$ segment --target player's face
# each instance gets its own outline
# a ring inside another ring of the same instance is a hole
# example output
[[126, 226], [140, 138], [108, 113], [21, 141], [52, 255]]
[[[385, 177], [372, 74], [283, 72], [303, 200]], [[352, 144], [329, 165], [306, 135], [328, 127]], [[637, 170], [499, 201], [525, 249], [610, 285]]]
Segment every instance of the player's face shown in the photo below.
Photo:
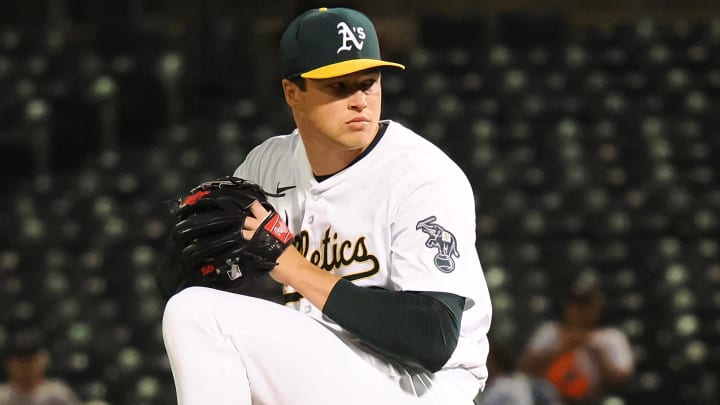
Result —
[[567, 303], [565, 309], [565, 320], [567, 324], [588, 329], [593, 328], [597, 325], [602, 311], [602, 303]]
[[314, 80], [310, 79], [306, 80], [306, 91], [296, 91], [288, 97], [288, 91], [286, 87], [286, 98], [292, 108], [296, 122], [305, 141], [320, 144], [330, 150], [363, 150], [370, 144], [378, 130], [381, 106], [381, 76], [379, 70], [369, 70], [329, 79]]
[[25, 382], [30, 381], [34, 381], [43, 376], [49, 359], [45, 353], [39, 353], [33, 355], [12, 357], [6, 361], [6, 369], [10, 377], [16, 380]]

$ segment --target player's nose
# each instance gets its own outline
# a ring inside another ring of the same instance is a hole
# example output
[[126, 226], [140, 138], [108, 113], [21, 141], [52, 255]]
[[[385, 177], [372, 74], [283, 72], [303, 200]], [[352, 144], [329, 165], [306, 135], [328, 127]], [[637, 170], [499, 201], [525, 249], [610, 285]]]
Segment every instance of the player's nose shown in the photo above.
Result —
[[353, 110], [360, 111], [366, 108], [368, 104], [367, 101], [367, 96], [365, 92], [360, 90], [356, 90], [349, 98], [349, 108]]

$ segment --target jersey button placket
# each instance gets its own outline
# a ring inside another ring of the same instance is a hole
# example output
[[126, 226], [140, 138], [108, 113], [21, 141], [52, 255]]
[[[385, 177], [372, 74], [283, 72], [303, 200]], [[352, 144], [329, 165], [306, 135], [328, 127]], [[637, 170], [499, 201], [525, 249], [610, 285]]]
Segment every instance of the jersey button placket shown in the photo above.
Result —
[[314, 204], [309, 204], [312, 202], [317, 202], [320, 198], [319, 194], [310, 192], [310, 200], [308, 204], [306, 206], [306, 220], [307, 224], [313, 224], [314, 220], [314, 214], [311, 213]]

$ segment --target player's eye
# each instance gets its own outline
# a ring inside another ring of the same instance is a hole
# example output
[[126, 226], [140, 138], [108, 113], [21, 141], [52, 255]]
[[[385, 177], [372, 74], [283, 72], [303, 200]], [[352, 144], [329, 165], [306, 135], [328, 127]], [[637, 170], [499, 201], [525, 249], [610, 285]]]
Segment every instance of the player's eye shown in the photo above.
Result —
[[374, 79], [369, 79], [362, 82], [360, 88], [362, 91], [366, 92], [371, 89], [373, 85], [377, 82], [377, 80], [373, 78]]
[[334, 82], [329, 85], [330, 89], [337, 93], [344, 93], [348, 91], [348, 87], [346, 83], [341, 81], [337, 82]]
[[374, 77], [373, 77], [362, 80], [340, 80], [328, 83], [327, 87], [336, 97], [346, 97], [360, 91], [365, 93], [369, 93], [373, 91], [374, 86], [378, 81], [378, 79]]

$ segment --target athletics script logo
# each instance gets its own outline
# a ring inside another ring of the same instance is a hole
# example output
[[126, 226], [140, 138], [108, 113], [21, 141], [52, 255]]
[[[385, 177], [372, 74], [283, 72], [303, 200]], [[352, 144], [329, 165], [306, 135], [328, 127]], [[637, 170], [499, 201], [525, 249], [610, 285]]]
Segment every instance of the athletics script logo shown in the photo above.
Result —
[[365, 35], [363, 27], [349, 27], [346, 22], [341, 22], [337, 24], [338, 33], [342, 39], [342, 45], [338, 49], [336, 53], [338, 54], [342, 51], [347, 51], [352, 50], [352, 45], [354, 45], [358, 50], [362, 50], [364, 43]]

